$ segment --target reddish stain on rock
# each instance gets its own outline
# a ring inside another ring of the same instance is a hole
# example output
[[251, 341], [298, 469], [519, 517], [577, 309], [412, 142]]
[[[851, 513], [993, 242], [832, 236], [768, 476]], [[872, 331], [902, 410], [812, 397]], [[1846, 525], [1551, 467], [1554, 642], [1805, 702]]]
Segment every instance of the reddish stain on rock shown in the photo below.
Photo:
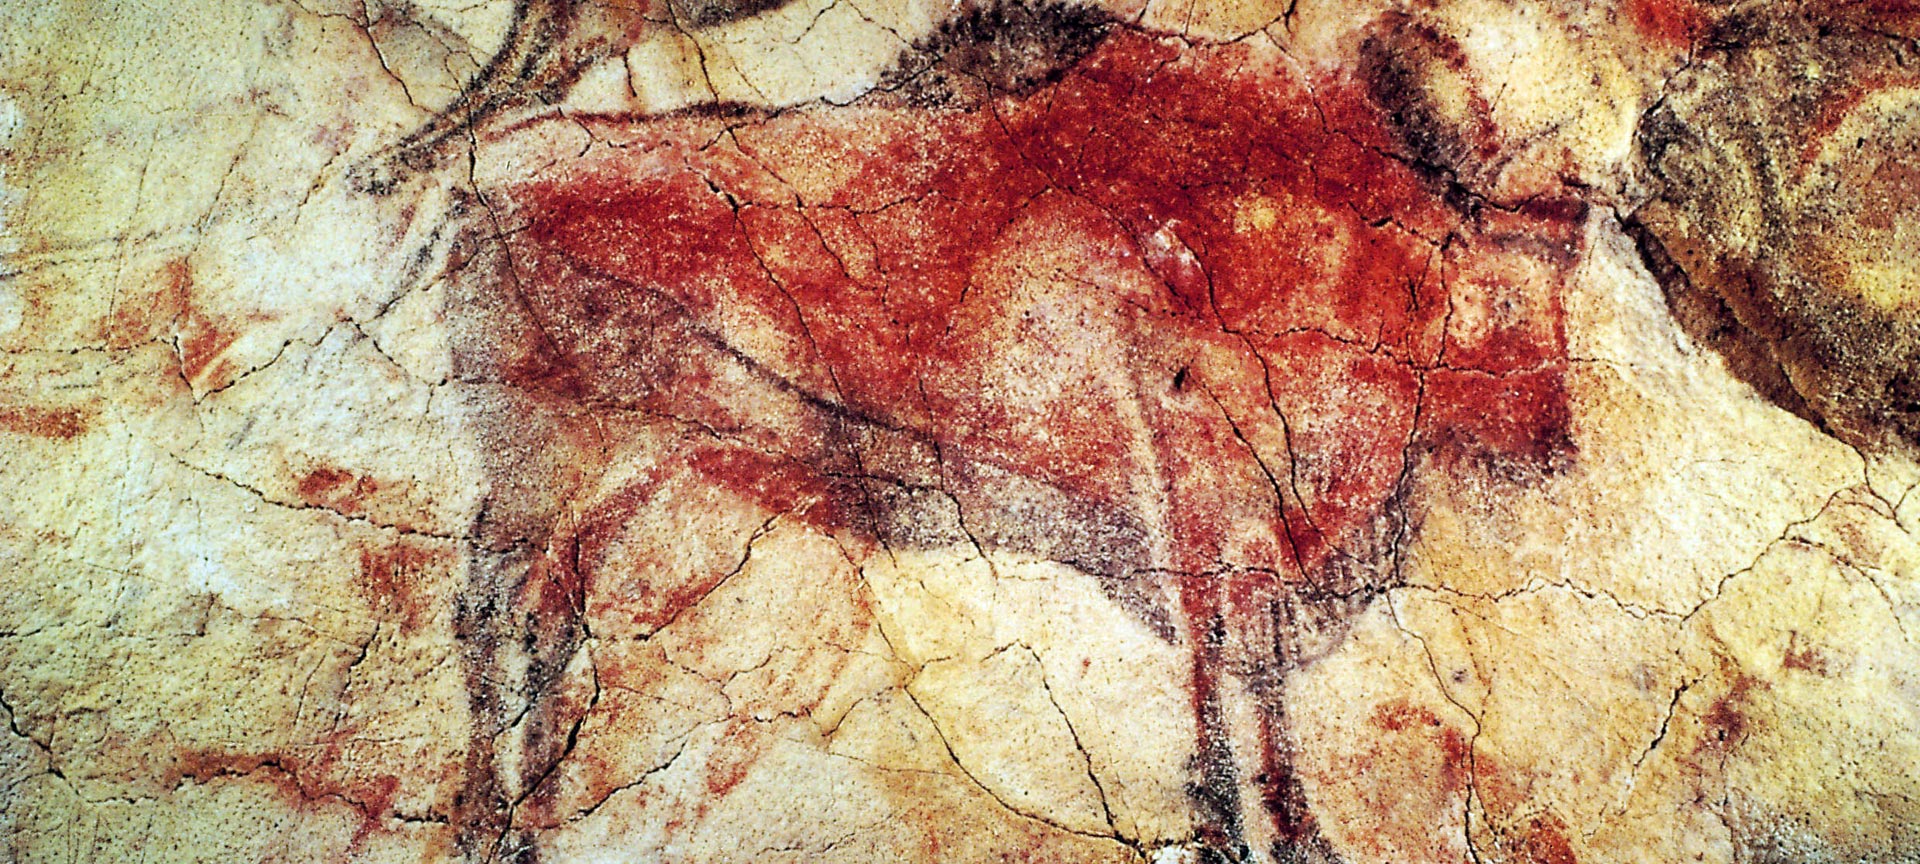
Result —
[[85, 433], [88, 427], [88, 416], [77, 409], [14, 404], [10, 405], [0, 405], [0, 431], [33, 437], [60, 440], [69, 440]]
[[225, 358], [225, 353], [237, 339], [237, 334], [223, 329], [210, 319], [197, 313], [189, 316], [180, 324], [179, 345], [182, 373], [188, 381], [197, 386], [217, 387], [228, 383], [238, 368]]
[[1782, 659], [1782, 668], [1804, 672], [1823, 677], [1832, 677], [1835, 665], [1832, 656], [1818, 644], [1808, 640], [1802, 640], [1797, 630], [1789, 634], [1789, 642]]
[[[987, 110], [915, 109], [877, 104], [730, 118], [580, 119], [625, 146], [592, 152], [489, 199], [517, 229], [503, 236], [512, 271], [499, 279], [526, 322], [496, 333], [494, 372], [516, 387], [595, 410], [639, 412], [712, 431], [713, 440], [682, 455], [697, 474], [734, 497], [860, 543], [997, 546], [1069, 563], [1115, 584], [1145, 577], [1170, 585], [1188, 642], [1202, 761], [1223, 745], [1218, 704], [1225, 670], [1293, 662], [1271, 634], [1282, 594], [1361, 593], [1388, 580], [1389, 558], [1411, 529], [1401, 508], [1416, 470], [1479, 471], [1522, 481], [1561, 469], [1572, 456], [1562, 287], [1579, 250], [1582, 205], [1542, 200], [1512, 213], [1465, 204], [1453, 179], [1387, 154], [1400, 130], [1360, 81], [1332, 74], [1312, 81], [1246, 45], [1194, 47], [1121, 28], [1056, 82], [1027, 96], [1001, 95]], [[1311, 824], [1285, 765], [1267, 765], [1265, 797], [1282, 835]], [[1451, 782], [1465, 780], [1472, 754], [1456, 729], [1436, 732]], [[1284, 742], [1265, 729], [1267, 762], [1285, 761]], [[593, 558], [593, 520], [575, 552]]]
[[431, 528], [435, 520], [411, 500], [413, 491], [409, 482], [395, 479], [380, 479], [365, 473], [325, 463], [310, 467], [293, 479], [294, 494], [303, 504], [327, 510], [348, 518], [366, 520], [372, 524], [399, 529], [404, 532], [421, 532]]
[[1525, 827], [1521, 833], [1514, 860], [1528, 864], [1578, 864], [1578, 860], [1566, 835], [1568, 829], [1563, 820], [1549, 812], [1534, 818]]
[[193, 301], [194, 285], [191, 265], [184, 257], [168, 263], [165, 272], [170, 303], [177, 311], [173, 336], [180, 358], [182, 375], [195, 386], [218, 386], [225, 383], [236, 369], [224, 356], [239, 335], [203, 312]]
[[1421, 731], [1440, 728], [1443, 724], [1440, 718], [1430, 710], [1403, 701], [1379, 705], [1369, 719], [1371, 724], [1381, 729], [1392, 732]]
[[297, 494], [306, 503], [350, 514], [363, 513], [368, 499], [380, 490], [380, 484], [372, 478], [335, 467], [322, 465], [314, 468], [302, 475], [297, 484]]
[[845, 512], [858, 496], [851, 483], [823, 476], [808, 465], [780, 459], [749, 449], [713, 446], [699, 449], [689, 455], [688, 463], [700, 476], [725, 489], [744, 491], [748, 498], [777, 513], [796, 513], [810, 524], [837, 531], [854, 523], [853, 514]]
[[393, 817], [393, 804], [401, 784], [397, 776], [378, 774], [364, 776], [362, 771], [349, 765], [365, 764], [349, 751], [353, 744], [352, 729], [335, 731], [313, 745], [274, 751], [190, 750], [173, 753], [166, 782], [173, 789], [189, 781], [202, 784], [243, 779], [268, 784], [289, 799], [306, 806], [344, 805], [361, 817], [346, 853], [348, 858], [358, 852], [371, 834], [384, 828]]
[[[157, 341], [171, 344], [178, 357], [180, 375], [194, 388], [215, 389], [230, 384], [240, 368], [225, 357], [240, 335], [236, 328], [199, 304], [193, 266], [186, 257], [170, 259], [153, 277], [157, 283], [148, 297], [121, 301], [104, 327], [104, 340], [116, 349]], [[257, 316], [247, 316], [250, 321], [262, 320]]]
[[1485, 794], [1485, 782], [1493, 770], [1485, 758], [1475, 759], [1469, 739], [1458, 726], [1448, 723], [1427, 706], [1400, 697], [1377, 705], [1365, 717], [1353, 746], [1336, 749], [1315, 781], [1333, 800], [1360, 801], [1366, 814], [1356, 825], [1352, 810], [1338, 827], [1349, 845], [1341, 850], [1357, 860], [1450, 860], [1461, 855], [1459, 827], [1447, 823], [1459, 817], [1476, 789]]
[[1686, 48], [1691, 46], [1704, 34], [1711, 23], [1711, 17], [1697, 0], [1627, 0], [1625, 7], [1627, 16], [1641, 36], [1661, 46], [1671, 48]]
[[[1843, 123], [1871, 100], [1887, 91], [1911, 88], [1920, 83], [1920, 73], [1874, 69], [1871, 74], [1851, 75], [1829, 87], [1815, 108], [1813, 121], [1804, 132], [1804, 142], [1798, 150], [1799, 159], [1792, 167], [1792, 179], [1796, 182], [1804, 181], [1809, 170], [1832, 166], [1821, 157], [1821, 151], [1836, 144], [1831, 139]], [[1907, 199], [1901, 195], [1884, 195], [1858, 217], [1866, 227], [1889, 231]], [[1914, 174], [1910, 163], [1901, 159], [1885, 159], [1880, 170], [1896, 172], [1875, 176], [1875, 185], [1890, 190], [1910, 189]], [[1841, 147], [1860, 148], [1865, 141], [1839, 141]]]
[[1702, 749], [1715, 752], [1730, 751], [1744, 741], [1750, 731], [1750, 720], [1746, 712], [1753, 699], [1753, 689], [1767, 687], [1765, 683], [1740, 673], [1726, 693], [1712, 702], [1701, 716], [1702, 731], [1700, 745]]
[[[1280, 71], [1233, 71], [1246, 58], [1232, 47], [1188, 52], [1132, 33], [1116, 36], [1041, 98], [1002, 101], [994, 112], [838, 111], [773, 117], [701, 149], [708, 128], [696, 120], [664, 125], [651, 156], [596, 158], [509, 194], [527, 229], [511, 241], [528, 271], [526, 297], [554, 346], [549, 368], [517, 371], [522, 384], [644, 406], [774, 443], [775, 450], [704, 453], [700, 463], [718, 484], [782, 510], [802, 496], [832, 502], [808, 511], [823, 529], [875, 515], [862, 479], [941, 485], [970, 505], [967, 472], [1026, 476], [1092, 508], [1139, 517], [1139, 476], [1162, 477], [1172, 554], [1149, 565], [1200, 573], [1228, 561], [1312, 572], [1379, 515], [1416, 452], [1543, 467], [1570, 452], [1556, 273], [1498, 245], [1505, 232], [1572, 238], [1580, 210], [1501, 216], [1507, 225], [1468, 224], [1449, 211], [1429, 179], [1324, 124], [1304, 83]], [[1076, 258], [1082, 272], [1029, 273], [1012, 280], [994, 270], [1036, 246]], [[880, 285], [864, 282], [851, 236], [872, 243]], [[1472, 299], [1450, 288], [1451, 271], [1495, 285]], [[824, 163], [841, 175], [831, 182], [785, 179]], [[1245, 561], [1242, 544], [1292, 560]], [[1245, 537], [1247, 524], [1264, 526], [1265, 543]], [[1286, 418], [1292, 455], [1276, 445]], [[1365, 116], [1359, 103], [1329, 114]], [[1365, 101], [1327, 89], [1321, 99]]]

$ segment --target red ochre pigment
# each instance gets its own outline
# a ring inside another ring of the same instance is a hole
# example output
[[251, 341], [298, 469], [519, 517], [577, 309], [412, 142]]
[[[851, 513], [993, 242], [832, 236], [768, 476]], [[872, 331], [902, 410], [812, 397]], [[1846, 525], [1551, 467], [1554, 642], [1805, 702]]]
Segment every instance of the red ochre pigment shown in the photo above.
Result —
[[[1121, 29], [1053, 85], [970, 109], [875, 104], [661, 118], [570, 118], [617, 145], [559, 161], [531, 182], [487, 195], [507, 238], [501, 290], [516, 292], [534, 328], [503, 335], [496, 355], [510, 382], [581, 405], [671, 417], [714, 433], [679, 456], [714, 487], [860, 543], [913, 543], [919, 511], [888, 502], [889, 489], [938, 490], [975, 543], [1043, 554], [1048, 532], [1089, 536], [1070, 562], [1115, 580], [1147, 573], [1176, 587], [1181, 627], [1194, 647], [1193, 685], [1202, 763], [1219, 747], [1217, 679], [1232, 648], [1276, 627], [1274, 597], [1309, 586], [1379, 586], [1408, 526], [1402, 507], [1413, 471], [1438, 469], [1534, 478], [1571, 458], [1562, 299], [1585, 211], [1576, 202], [1538, 201], [1513, 211], [1473, 203], [1441, 170], [1392, 155], [1409, 119], [1387, 116], [1348, 73], [1307, 78], [1284, 56], [1243, 45], [1197, 46]], [[1272, 729], [1257, 782], [1283, 838], [1313, 830]], [[1200, 830], [1229, 832], [1238, 814], [1222, 813]]]
[[1711, 22], [1708, 11], [1694, 0], [1629, 0], [1625, 7], [1626, 12], [1639, 34], [1660, 48], [1690, 48], [1705, 34]]
[[1367, 103], [1348, 88], [1316, 98], [1289, 68], [1256, 68], [1247, 49], [1187, 50], [1125, 31], [1053, 86], [974, 111], [846, 108], [797, 111], [728, 125], [709, 119], [657, 120], [624, 149], [591, 153], [506, 196], [521, 230], [509, 239], [519, 286], [542, 333], [512, 377], [585, 401], [649, 409], [712, 427], [728, 440], [687, 458], [715, 482], [780, 511], [799, 506], [821, 527], [858, 528], [869, 518], [857, 478], [923, 476], [960, 488], [953, 465], [966, 460], [1037, 479], [1092, 507], [1165, 516], [1147, 529], [1173, 541], [1154, 566], [1195, 573], [1249, 565], [1305, 579], [1379, 514], [1419, 452], [1446, 462], [1548, 467], [1569, 451], [1560, 288], [1580, 208], [1542, 204], [1517, 214], [1483, 208], [1469, 221], [1442, 204], [1438, 182], [1381, 152], [1392, 145]]

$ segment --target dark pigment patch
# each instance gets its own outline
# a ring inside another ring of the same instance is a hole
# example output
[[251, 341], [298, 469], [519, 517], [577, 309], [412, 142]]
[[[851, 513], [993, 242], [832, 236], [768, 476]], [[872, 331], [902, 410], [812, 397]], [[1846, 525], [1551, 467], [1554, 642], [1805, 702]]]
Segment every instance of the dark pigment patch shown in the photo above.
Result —
[[[1497, 133], [1492, 121], [1492, 107], [1475, 89], [1462, 86], [1471, 72], [1464, 49], [1432, 25], [1404, 15], [1389, 15], [1378, 30], [1361, 45], [1361, 64], [1373, 102], [1380, 107], [1402, 155], [1445, 193], [1450, 204], [1464, 209], [1474, 205], [1470, 185], [1498, 149]], [[1461, 91], [1465, 97], [1465, 118], [1449, 118], [1432, 91], [1437, 87]]]
[[789, 5], [793, 0], [668, 0], [674, 13], [675, 20], [686, 26], [699, 28], [710, 27], [740, 21]]
[[1070, 3], [1001, 1], [967, 9], [905, 52], [879, 83], [881, 92], [895, 92], [910, 105], [921, 107], [976, 107], [991, 96], [1024, 93], [1056, 79], [1099, 44], [1114, 23], [1102, 10]]
[[[455, 623], [468, 651], [475, 751], [459, 818], [469, 855], [536, 846], [510, 815], [533, 790], [506, 788], [491, 755], [511, 717], [552, 730], [521, 760], [523, 776], [552, 770], [572, 746], [580, 700], [547, 696], [599, 611], [628, 601], [608, 587], [635, 577], [596, 569], [634, 503], [615, 497], [565, 525], [566, 504], [636, 428], [679, 430], [674, 447], [647, 455], [698, 475], [708, 492], [678, 499], [640, 480], [624, 495], [696, 515], [731, 505], [779, 515], [835, 537], [853, 555], [949, 547], [1053, 560], [1089, 573], [1148, 628], [1191, 647], [1192, 706], [1199, 730], [1190, 785], [1198, 836], [1211, 860], [1243, 860], [1256, 818], [1278, 861], [1333, 861], [1294, 769], [1283, 701], [1285, 676], [1338, 645], [1350, 616], [1396, 580], [1414, 480], [1423, 471], [1475, 472], [1531, 483], [1571, 459], [1562, 286], [1577, 257], [1584, 208], [1572, 202], [1466, 213], [1424, 172], [1382, 152], [1396, 121], [1364, 79], [1301, 80], [1294, 68], [1245, 44], [1195, 47], [1045, 5], [949, 25], [924, 66], [986, 83], [970, 100], [941, 101], [905, 85], [852, 106], [718, 117], [578, 119], [625, 146], [563, 161], [522, 185], [490, 191], [456, 264], [460, 375], [510, 385], [484, 422], [494, 489], [474, 533], [483, 547]], [[641, 599], [632, 621], [654, 628], [725, 575], [716, 569]], [[1230, 730], [1225, 699], [1255, 699], [1260, 729]]]
[[1626, 221], [1650, 270], [1663, 286], [1674, 317], [1696, 341], [1723, 355], [1730, 370], [1771, 401], [1857, 448], [1914, 452], [1920, 443], [1920, 282], [1920, 166], [1920, 122], [1908, 89], [1920, 84], [1913, 39], [1920, 35], [1920, 11], [1907, 4], [1775, 5], [1742, 8], [1715, 21], [1702, 38], [1707, 50], [1642, 123], [1636, 141], [1655, 195]]
[[350, 181], [359, 189], [378, 196], [391, 193], [410, 177], [439, 167], [450, 151], [471, 141], [477, 127], [504, 113], [557, 103], [591, 65], [628, 50], [645, 30], [674, 22], [675, 16], [687, 20], [677, 26], [696, 27], [725, 22], [783, 4], [786, 0], [668, 0], [669, 10], [656, 7], [657, 0], [641, 0], [633, 4], [587, 0], [516, 0], [503, 45], [450, 105], [391, 147], [351, 170]]

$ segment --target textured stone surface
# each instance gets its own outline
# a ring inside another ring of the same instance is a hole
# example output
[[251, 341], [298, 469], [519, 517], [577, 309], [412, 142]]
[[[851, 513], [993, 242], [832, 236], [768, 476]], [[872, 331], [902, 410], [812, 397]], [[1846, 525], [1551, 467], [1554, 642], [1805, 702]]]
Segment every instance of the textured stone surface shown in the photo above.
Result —
[[9, 9], [0, 32], [0, 712], [0, 822], [5, 860], [648, 861], [1895, 862], [1920, 857], [1919, 511], [1920, 13], [1908, 3], [1504, 2], [685, 2], [123, 3]]

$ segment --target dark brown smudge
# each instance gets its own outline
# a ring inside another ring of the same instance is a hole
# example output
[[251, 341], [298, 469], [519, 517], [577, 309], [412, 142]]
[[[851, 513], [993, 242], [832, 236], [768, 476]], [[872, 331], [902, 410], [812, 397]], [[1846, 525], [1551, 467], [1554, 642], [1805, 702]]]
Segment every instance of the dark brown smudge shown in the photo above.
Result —
[[668, 0], [677, 19], [686, 25], [697, 28], [705, 28], [740, 21], [790, 5], [794, 0]]
[[[1847, 287], [1897, 227], [1920, 221], [1920, 185], [1906, 179], [1920, 150], [1920, 125], [1891, 119], [1845, 142], [1833, 139], [1850, 112], [1881, 89], [1920, 84], [1912, 35], [1920, 30], [1920, 12], [1909, 4], [1877, 3], [1827, 9], [1817, 3], [1744, 7], [1709, 25], [1691, 25], [1707, 48], [1665, 101], [1646, 114], [1636, 144], [1654, 197], [1624, 222], [1648, 268], [1664, 288], [1671, 313], [1693, 339], [1726, 359], [1729, 370], [1768, 400], [1857, 448], [1920, 451], [1920, 317], [1908, 306], [1888, 307]], [[1920, 297], [1920, 266], [1906, 259], [1899, 291]], [[1838, 146], [1842, 156], [1823, 161], [1821, 147]]]
[[1468, 117], [1464, 124], [1447, 121], [1434, 102], [1430, 89], [1438, 78], [1470, 75], [1466, 53], [1454, 40], [1418, 19], [1396, 13], [1386, 17], [1377, 31], [1361, 44], [1361, 65], [1373, 101], [1380, 106], [1404, 156], [1445, 194], [1449, 203], [1464, 210], [1471, 208], [1475, 197], [1471, 189], [1499, 146], [1490, 105], [1475, 90], [1468, 91]]
[[891, 70], [881, 77], [878, 90], [895, 94], [908, 105], [919, 107], [977, 107], [993, 96], [1024, 93], [1057, 79], [1100, 43], [1115, 22], [1098, 8], [1054, 1], [998, 0], [968, 8], [902, 53]]

